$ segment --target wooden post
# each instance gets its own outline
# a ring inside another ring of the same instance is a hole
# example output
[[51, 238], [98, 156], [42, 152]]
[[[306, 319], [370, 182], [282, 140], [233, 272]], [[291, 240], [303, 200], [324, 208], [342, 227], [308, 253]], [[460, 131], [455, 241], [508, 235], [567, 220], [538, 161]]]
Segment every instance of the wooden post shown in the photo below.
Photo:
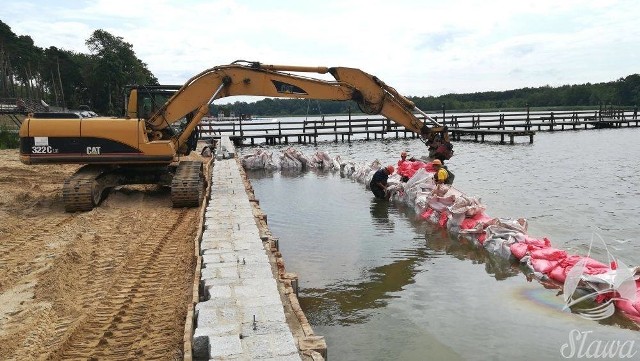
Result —
[[314, 145], [317, 145], [318, 130], [317, 125], [314, 121]]
[[282, 140], [281, 136], [282, 138], [281, 124], [280, 120], [278, 120], [278, 143], [282, 144]]
[[370, 140], [369, 135], [370, 135], [369, 130], [369, 118], [366, 119], [365, 127], [367, 138], [367, 140]]

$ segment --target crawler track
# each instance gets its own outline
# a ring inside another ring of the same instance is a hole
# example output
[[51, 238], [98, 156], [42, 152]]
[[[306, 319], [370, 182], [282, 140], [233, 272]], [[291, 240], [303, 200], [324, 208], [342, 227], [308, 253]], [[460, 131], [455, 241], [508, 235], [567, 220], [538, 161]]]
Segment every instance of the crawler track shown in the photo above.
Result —
[[102, 172], [102, 168], [89, 165], [83, 167], [72, 176], [64, 181], [63, 190], [63, 200], [66, 212], [85, 211], [90, 211], [93, 207], [99, 203], [102, 190], [96, 179]]
[[195, 265], [193, 241], [198, 223], [198, 208], [172, 209], [171, 194], [163, 188], [146, 186], [129, 187], [111, 193], [100, 206], [88, 212], [66, 213], [62, 200], [62, 183], [76, 170], [77, 166], [41, 166], [34, 168], [21, 165], [17, 160], [17, 151], [0, 151], [0, 262], [0, 360], [63, 359], [178, 359], [182, 357], [182, 338], [187, 305], [190, 300], [193, 269]]
[[172, 203], [174, 207], [194, 207], [200, 205], [202, 201], [204, 192], [203, 166], [202, 162], [194, 161], [181, 161], [172, 180], [171, 188], [172, 190]]

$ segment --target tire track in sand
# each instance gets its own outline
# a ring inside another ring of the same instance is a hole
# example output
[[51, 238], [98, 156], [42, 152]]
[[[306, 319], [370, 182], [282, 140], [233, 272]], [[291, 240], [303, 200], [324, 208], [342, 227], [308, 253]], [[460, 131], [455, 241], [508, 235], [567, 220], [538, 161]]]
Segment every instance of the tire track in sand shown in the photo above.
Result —
[[[193, 210], [181, 210], [179, 216], [170, 224], [158, 222], [159, 227], [147, 235], [134, 254], [129, 255], [126, 263], [113, 280], [112, 287], [103, 297], [91, 313], [87, 313], [70, 331], [58, 350], [50, 354], [50, 359], [96, 359], [163, 358], [181, 355], [180, 345], [166, 341], [180, 334], [190, 290], [185, 281], [183, 267], [185, 262], [194, 264], [193, 251], [186, 258], [182, 249], [186, 246], [183, 235], [189, 233], [198, 214]], [[175, 291], [183, 289], [182, 295], [177, 296], [185, 301], [175, 308]], [[168, 298], [166, 292], [172, 293]]]

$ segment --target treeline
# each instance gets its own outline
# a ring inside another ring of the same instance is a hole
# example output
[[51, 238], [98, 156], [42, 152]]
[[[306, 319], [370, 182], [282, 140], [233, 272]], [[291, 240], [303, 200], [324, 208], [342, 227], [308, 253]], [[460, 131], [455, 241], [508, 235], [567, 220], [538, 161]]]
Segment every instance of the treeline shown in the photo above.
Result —
[[267, 98], [262, 100], [250, 103], [244, 102], [237, 102], [221, 105], [214, 105], [210, 106], [210, 113], [214, 115], [221, 113], [228, 117], [232, 112], [237, 116], [245, 115], [272, 116], [296, 116], [332, 114], [336, 114], [361, 113], [356, 103], [352, 101], [334, 101], [320, 100]]
[[614, 81], [604, 83], [573, 85], [566, 85], [558, 87], [545, 86], [534, 88], [525, 88], [503, 91], [481, 92], [465, 94], [451, 94], [435, 97], [417, 97], [411, 98], [419, 108], [429, 110], [441, 109], [444, 103], [445, 109], [466, 110], [491, 109], [522, 109], [527, 106], [539, 108], [560, 107], [588, 107], [611, 106], [618, 107], [640, 105], [640, 75], [634, 74]]
[[32, 37], [25, 35], [16, 35], [6, 23], [0, 21], [0, 98], [20, 98], [45, 101], [49, 105], [69, 109], [77, 109], [82, 105], [86, 105], [100, 114], [114, 115], [123, 113], [124, 105], [124, 87], [130, 84], [158, 84], [157, 78], [147, 69], [146, 64], [137, 58], [131, 44], [103, 30], [96, 30], [85, 42], [90, 54], [77, 53], [52, 46], [45, 49], [35, 46]]
[[[45, 49], [35, 46], [30, 36], [14, 34], [8, 25], [0, 21], [0, 98], [24, 98], [44, 101], [49, 104], [68, 109], [77, 109], [82, 105], [87, 105], [99, 114], [108, 115], [122, 115], [124, 111], [125, 86], [132, 84], [158, 84], [157, 78], [147, 69], [147, 65], [136, 56], [132, 46], [122, 38], [114, 36], [103, 30], [97, 30], [85, 41], [89, 54], [78, 53], [51, 46]], [[442, 109], [464, 111], [522, 109], [528, 105], [533, 108], [564, 107], [634, 106], [640, 104], [640, 75], [634, 74], [611, 82], [553, 87], [549, 86], [510, 90], [422, 97], [409, 97], [421, 110], [435, 112]], [[232, 111], [235, 115], [273, 116], [296, 115], [313, 115], [359, 113], [359, 107], [352, 101], [329, 101], [294, 99], [267, 99], [254, 102], [238, 102], [222, 105], [210, 105], [211, 113], [215, 115], [222, 112], [229, 116]], [[194, 68], [194, 74], [201, 70]]]

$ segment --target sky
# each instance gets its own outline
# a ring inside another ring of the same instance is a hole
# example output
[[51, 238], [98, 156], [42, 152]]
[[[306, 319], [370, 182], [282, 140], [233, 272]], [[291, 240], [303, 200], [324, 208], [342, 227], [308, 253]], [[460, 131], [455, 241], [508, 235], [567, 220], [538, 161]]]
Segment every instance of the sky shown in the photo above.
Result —
[[640, 72], [640, 21], [637, 0], [485, 0], [481, 1], [447, 0], [293, 0], [211, 0], [207, 1], [131, 0], [57, 1], [45, 0], [4, 0], [0, 17], [18, 35], [29, 35], [40, 48], [52, 46], [81, 53], [90, 53], [85, 42], [95, 30], [102, 29], [132, 45], [135, 52], [162, 84], [182, 84], [203, 70], [242, 59], [269, 64], [354, 67], [375, 75], [406, 96], [437, 96], [442, 94], [508, 90], [517, 88], [607, 82]]

